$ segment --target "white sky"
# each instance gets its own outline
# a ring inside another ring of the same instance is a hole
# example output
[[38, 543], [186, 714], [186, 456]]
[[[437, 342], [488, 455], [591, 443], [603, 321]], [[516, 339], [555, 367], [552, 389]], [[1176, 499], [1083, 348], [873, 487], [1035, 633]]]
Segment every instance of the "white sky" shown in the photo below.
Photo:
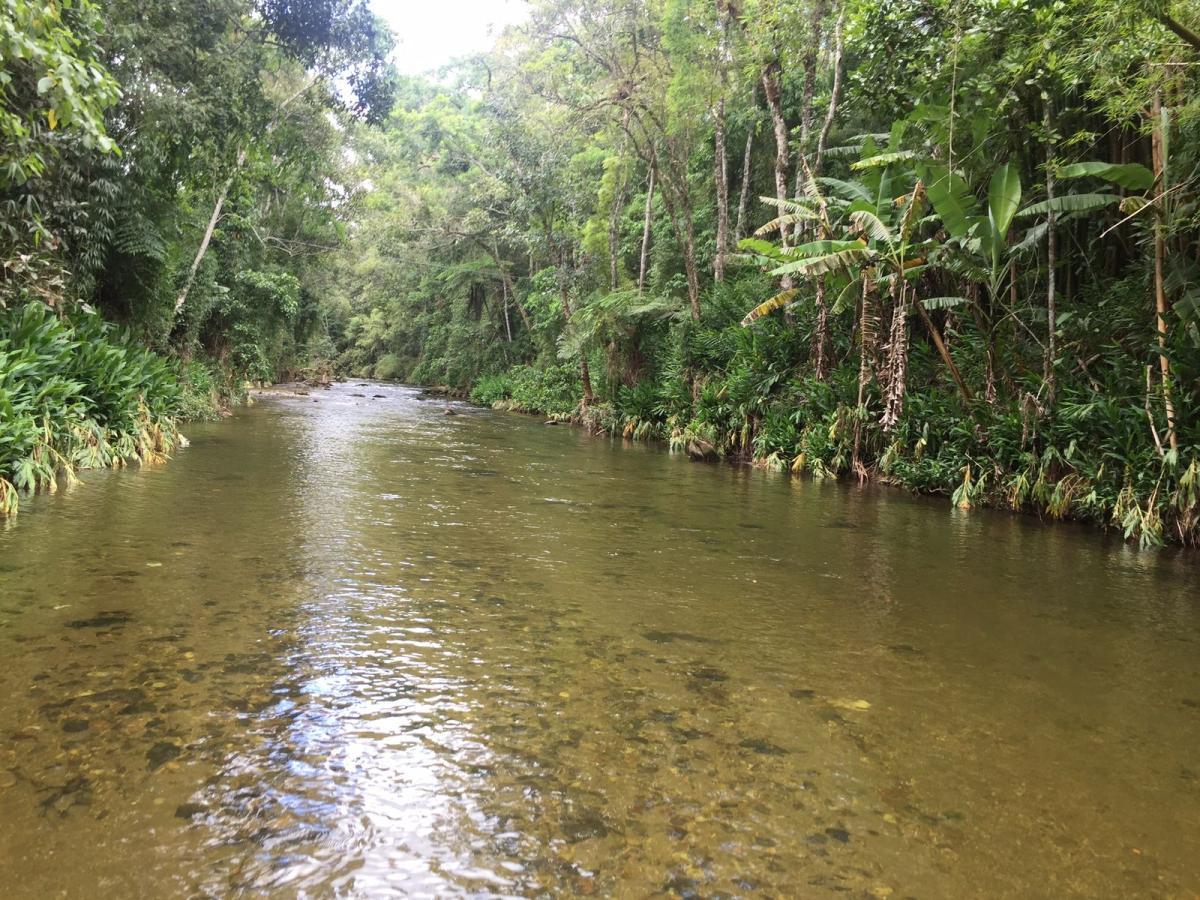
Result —
[[489, 49], [505, 25], [518, 23], [526, 18], [528, 10], [525, 0], [370, 0], [374, 11], [388, 21], [398, 41], [394, 59], [400, 71], [407, 74], [418, 74], [439, 67], [455, 58]]

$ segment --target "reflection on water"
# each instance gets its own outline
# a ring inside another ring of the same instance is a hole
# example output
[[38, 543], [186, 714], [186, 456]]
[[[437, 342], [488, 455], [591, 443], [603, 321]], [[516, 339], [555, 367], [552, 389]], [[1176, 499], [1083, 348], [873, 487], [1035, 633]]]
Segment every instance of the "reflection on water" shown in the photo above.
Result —
[[89, 475], [76, 489], [29, 503], [17, 526], [0, 534], [0, 885], [3, 896], [206, 896], [242, 891], [311, 896], [596, 894], [714, 896], [1192, 896], [1200, 891], [1200, 597], [1195, 557], [1139, 553], [1097, 534], [993, 514], [950, 515], [943, 504], [682, 461], [647, 446], [620, 446], [518, 417], [465, 409], [452, 418], [408, 388], [343, 386], [308, 397], [266, 401], [226, 423], [192, 429], [193, 446], [165, 468]]

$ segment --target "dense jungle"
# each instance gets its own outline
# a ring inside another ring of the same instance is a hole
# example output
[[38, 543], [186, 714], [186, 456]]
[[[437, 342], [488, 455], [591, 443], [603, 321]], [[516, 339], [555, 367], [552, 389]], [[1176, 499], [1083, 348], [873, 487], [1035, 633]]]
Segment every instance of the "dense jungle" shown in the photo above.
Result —
[[0, 46], [2, 326], [0, 364], [0, 507], [86, 468], [167, 454], [180, 419], [203, 417], [240, 398], [248, 381], [362, 376], [440, 386], [484, 403], [577, 422], [590, 429], [819, 478], [878, 479], [970, 507], [983, 504], [1111, 526], [1143, 544], [1196, 541], [1200, 524], [1200, 339], [1197, 285], [1196, 13], [1188, 4], [1145, 0], [855, 2], [851, 0], [541, 2], [487, 51], [423, 77], [400, 77], [388, 66], [392, 35], [364, 4], [343, 0], [203, 0], [199, 3], [6, 0]]
[[1200, 898], [1200, 102], [1200, 2], [1192, 0], [205, 0], [0, 0], [0, 897], [497, 897]]

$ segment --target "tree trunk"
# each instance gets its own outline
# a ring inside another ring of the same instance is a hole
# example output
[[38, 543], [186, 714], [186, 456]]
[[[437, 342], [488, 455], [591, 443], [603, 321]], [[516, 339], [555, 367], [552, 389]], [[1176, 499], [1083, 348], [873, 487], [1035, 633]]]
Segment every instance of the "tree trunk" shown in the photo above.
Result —
[[687, 182], [687, 173], [671, 172], [669, 159], [668, 166], [663, 175], [661, 193], [677, 240], [683, 253], [689, 303], [693, 321], [700, 321], [700, 286], [695, 249], [695, 224], [689, 186]]
[[816, 317], [813, 342], [814, 373], [816, 378], [823, 381], [827, 376], [829, 363], [828, 356], [828, 310], [826, 301], [827, 287], [825, 274], [817, 276], [815, 297]]
[[[813, 4], [808, 41], [802, 64], [804, 76], [801, 105], [801, 116], [798, 155], [804, 155], [808, 153], [815, 113], [813, 102], [814, 98], [818, 57], [823, 29], [823, 20], [825, 13], [825, 0], [816, 0]], [[804, 185], [804, 168], [798, 166], [796, 170], [794, 197], [802, 196]]]
[[[222, 186], [200, 246], [190, 268], [183, 287], [176, 299], [172, 317], [176, 319], [185, 304], [196, 275], [206, 253], [219, 220], [226, 200], [238, 173], [244, 165], [247, 157], [247, 149], [243, 146], [239, 151], [233, 171]], [[304, 94], [321, 80], [318, 76], [314, 76], [303, 86], [281, 102], [274, 118], [266, 127], [265, 131], [268, 135], [274, 130], [284, 112], [293, 102]]]
[[620, 227], [621, 211], [623, 210], [626, 184], [623, 176], [620, 185], [615, 188], [610, 213], [608, 238], [609, 246], [610, 281], [611, 290], [616, 291], [619, 286]]
[[854, 440], [852, 459], [852, 468], [861, 479], [865, 479], [867, 473], [861, 461], [861, 446], [862, 428], [865, 417], [866, 392], [870, 381], [872, 368], [871, 363], [878, 338], [878, 326], [871, 297], [871, 277], [865, 272], [862, 277], [862, 289], [859, 312], [860, 367], [859, 371]]
[[516, 287], [512, 280], [496, 247], [491, 246], [476, 237], [474, 242], [479, 246], [491, 257], [499, 272], [506, 289], [518, 311], [526, 328], [527, 332], [532, 333], [532, 325], [527, 313], [517, 295]]
[[1047, 340], [1044, 363], [1044, 379], [1047, 391], [1047, 407], [1053, 408], [1056, 398], [1056, 381], [1054, 368], [1056, 353], [1056, 276], [1057, 254], [1056, 215], [1052, 205], [1055, 198], [1055, 184], [1053, 163], [1054, 143], [1053, 131], [1054, 120], [1051, 102], [1048, 96], [1044, 105], [1044, 123], [1046, 131], [1045, 165], [1046, 191], [1051, 207], [1048, 212], [1047, 223]]
[[638, 285], [639, 293], [643, 292], [647, 274], [653, 210], [653, 197], [655, 182], [655, 169], [652, 165], [649, 172], [647, 188], [642, 241], [640, 259]]
[[[777, 214], [782, 217], [785, 213], [782, 204], [787, 198], [787, 178], [789, 157], [788, 140], [788, 130], [782, 108], [781, 88], [782, 74], [779, 62], [775, 61], [764, 67], [761, 78], [765, 95], [772, 120], [776, 146], [776, 153], [774, 170], [776, 197], [780, 204]], [[780, 226], [780, 235], [781, 247], [785, 249], [789, 246], [789, 229], [786, 224]], [[785, 290], [794, 286], [790, 276], [784, 276], [782, 283]]]
[[507, 341], [511, 343], [513, 338], [509, 313], [509, 298], [507, 282], [502, 281], [503, 299], [503, 310]]
[[907, 285], [902, 277], [892, 277], [893, 307], [886, 366], [887, 370], [887, 386], [884, 412], [880, 422], [884, 432], [890, 432], [898, 422], [902, 414], [905, 398], [908, 355], [908, 327], [907, 320], [908, 302]]
[[701, 320], [700, 297], [700, 288], [695, 249], [695, 234], [694, 219], [690, 206], [690, 202], [684, 202], [684, 253], [685, 273], [687, 280], [689, 300], [693, 321], [697, 322]]
[[729, 244], [728, 173], [728, 165], [726, 145], [725, 99], [722, 97], [718, 102], [716, 112], [714, 147], [714, 172], [717, 206], [716, 244], [713, 268], [714, 281], [719, 282], [724, 281], [725, 258]]
[[[560, 257], [558, 279], [560, 290], [560, 298], [564, 316], [564, 321], [569, 324], [572, 317], [572, 308], [570, 299], [569, 280], [569, 273], [565, 251]], [[585, 351], [580, 353], [580, 371], [583, 394], [581, 404], [584, 409], [588, 408], [594, 401], [594, 395], [590, 375], [590, 369]]]
[[843, 70], [845, 4], [843, 1], [836, 19], [833, 58], [833, 79], [829, 104], [818, 139], [815, 160], [813, 168], [814, 177], [820, 177], [829, 135], [835, 119], [840, 98]]
[[742, 167], [742, 174], [735, 239], [739, 241], [746, 236], [745, 223], [747, 217], [752, 177], [752, 156], [755, 127], [752, 123], [747, 132]]
[[1152, 110], [1152, 151], [1155, 181], [1155, 231], [1154, 286], [1157, 335], [1161, 381], [1168, 433], [1168, 443], [1172, 451], [1178, 451], [1178, 442], [1169, 362], [1166, 350], [1168, 334], [1168, 328], [1166, 318], [1168, 305], [1165, 292], [1164, 277], [1166, 254], [1165, 228], [1166, 222], [1165, 197], [1167, 166], [1164, 150], [1163, 113], [1160, 93], [1155, 93]]
[[173, 311], [173, 318], [177, 318], [185, 304], [196, 276], [208, 249], [216, 227], [221, 217], [224, 205], [235, 179], [245, 162], [247, 153], [244, 147], [239, 153], [233, 171], [225, 181], [219, 193], [200, 245], [187, 274], [183, 287], [177, 296]]
[[1170, 16], [1163, 8], [1154, 13], [1155, 17], [1166, 27], [1187, 43], [1195, 50], [1200, 51], [1200, 36], [1190, 29]]
[[912, 298], [912, 304], [916, 309], [934, 342], [939, 354], [949, 370], [964, 399], [968, 404], [974, 399], [958, 368], [954, 362], [942, 337], [920, 300], [914, 292]]

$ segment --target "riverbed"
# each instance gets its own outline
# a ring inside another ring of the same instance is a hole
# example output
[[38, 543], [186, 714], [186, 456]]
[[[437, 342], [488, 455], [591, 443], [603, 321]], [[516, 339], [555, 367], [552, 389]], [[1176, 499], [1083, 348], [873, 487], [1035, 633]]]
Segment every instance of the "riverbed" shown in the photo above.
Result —
[[349, 383], [301, 396], [264, 398], [227, 421], [185, 428], [192, 445], [165, 466], [86, 474], [74, 487], [30, 500], [0, 536], [0, 892], [4, 897], [269, 896], [512, 896], [1189, 897], [1200, 894], [1200, 562], [1184, 552], [1139, 552], [1112, 535], [993, 512], [966, 512], [885, 489], [801, 480], [741, 467], [695, 464], [656, 447], [594, 437], [533, 419], [424, 398], [414, 388]]

